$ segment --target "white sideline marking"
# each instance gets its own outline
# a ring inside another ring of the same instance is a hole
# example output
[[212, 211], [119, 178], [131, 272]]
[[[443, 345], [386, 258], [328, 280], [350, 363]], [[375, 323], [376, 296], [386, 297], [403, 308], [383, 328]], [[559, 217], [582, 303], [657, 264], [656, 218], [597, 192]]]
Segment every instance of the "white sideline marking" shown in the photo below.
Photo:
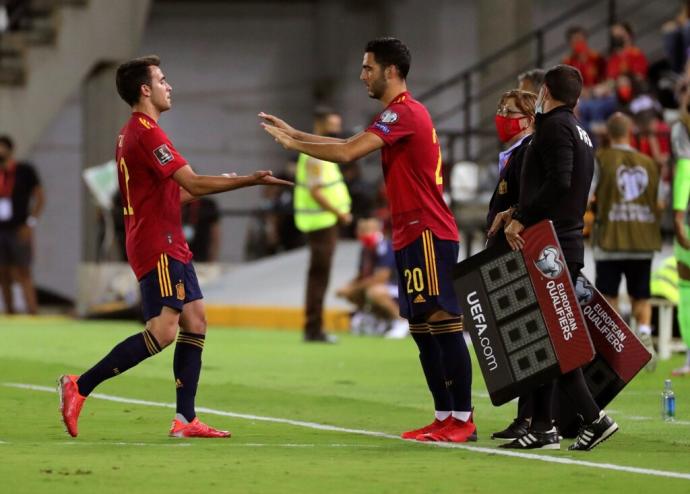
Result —
[[128, 446], [134, 446], [138, 447], [147, 446], [178, 447], [188, 447], [193, 445], [190, 443], [180, 443], [176, 444], [158, 443], [130, 442], [125, 442], [121, 441], [117, 442], [100, 442], [94, 441], [90, 442], [84, 441], [65, 441], [63, 442], [57, 443], [64, 446], [72, 446], [85, 445], [89, 446], [96, 445]]
[[[606, 463], [600, 463], [555, 456], [546, 456], [537, 454], [506, 450], [496, 448], [480, 447], [454, 443], [405, 441], [416, 445], [460, 449], [468, 451], [547, 462], [639, 474], [679, 479], [690, 480], [690, 473], [677, 472], [635, 467]], [[306, 428], [398, 440], [403, 441], [399, 436], [386, 433], [359, 429], [346, 428], [312, 422], [231, 412], [202, 407], [197, 407], [197, 411], [208, 414], [250, 420], [285, 424]], [[176, 409], [176, 404], [128, 398], [96, 393], [92, 393], [91, 397], [114, 402], [156, 407]], [[4, 386], [22, 389], [56, 393], [56, 388], [46, 386], [16, 383], [3, 383]]]

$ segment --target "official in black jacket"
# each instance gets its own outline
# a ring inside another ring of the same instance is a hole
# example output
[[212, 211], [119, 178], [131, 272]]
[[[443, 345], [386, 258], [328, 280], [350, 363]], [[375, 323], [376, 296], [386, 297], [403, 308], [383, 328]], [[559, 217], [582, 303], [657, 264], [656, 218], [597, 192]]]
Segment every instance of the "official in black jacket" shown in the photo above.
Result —
[[[502, 228], [498, 228], [500, 221], [496, 219], [498, 214], [517, 204], [519, 197], [521, 172], [526, 152], [534, 131], [535, 109], [537, 95], [531, 92], [514, 89], [504, 93], [499, 101], [495, 119], [495, 125], [499, 139], [506, 147], [499, 155], [499, 174], [498, 181], [490, 202], [487, 217], [487, 232], [491, 232], [487, 239], [487, 248], [499, 243], [506, 241]], [[519, 396], [517, 416], [507, 428], [492, 434], [492, 439], [503, 440], [514, 440], [528, 432], [533, 413], [533, 403], [532, 392]]]
[[[572, 278], [576, 279], [584, 264], [583, 219], [594, 169], [593, 147], [590, 139], [572, 113], [582, 89], [582, 77], [577, 69], [566, 65], [558, 65], [548, 70], [537, 101], [535, 131], [527, 151], [521, 174], [519, 199], [516, 207], [500, 213], [507, 241], [514, 250], [522, 248], [525, 242], [520, 235], [524, 228], [545, 219], [552, 220]], [[576, 405], [585, 423], [570, 450], [590, 450], [617, 431], [618, 425], [599, 408], [588, 389], [581, 368], [559, 377], [559, 385]], [[560, 449], [559, 434], [553, 424], [552, 406], [554, 386], [546, 385], [534, 391], [535, 409], [530, 431], [522, 437], [501, 447], [519, 449]]]

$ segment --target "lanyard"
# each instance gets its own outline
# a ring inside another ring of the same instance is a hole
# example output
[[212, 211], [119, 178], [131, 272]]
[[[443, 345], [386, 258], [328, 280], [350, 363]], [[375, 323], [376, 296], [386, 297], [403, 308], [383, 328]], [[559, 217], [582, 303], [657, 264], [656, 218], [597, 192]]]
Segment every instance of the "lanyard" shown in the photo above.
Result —
[[0, 197], [12, 197], [13, 192], [16, 178], [16, 167], [14, 163], [10, 163], [6, 168], [0, 171]]

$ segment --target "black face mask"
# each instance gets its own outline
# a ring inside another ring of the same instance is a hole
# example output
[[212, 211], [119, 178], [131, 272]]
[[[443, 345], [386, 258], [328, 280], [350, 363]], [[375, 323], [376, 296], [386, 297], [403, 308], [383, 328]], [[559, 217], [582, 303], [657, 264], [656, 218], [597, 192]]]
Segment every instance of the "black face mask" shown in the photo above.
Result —
[[623, 48], [625, 44], [625, 38], [621, 36], [613, 36], [611, 39], [611, 45], [612, 49], [617, 50]]

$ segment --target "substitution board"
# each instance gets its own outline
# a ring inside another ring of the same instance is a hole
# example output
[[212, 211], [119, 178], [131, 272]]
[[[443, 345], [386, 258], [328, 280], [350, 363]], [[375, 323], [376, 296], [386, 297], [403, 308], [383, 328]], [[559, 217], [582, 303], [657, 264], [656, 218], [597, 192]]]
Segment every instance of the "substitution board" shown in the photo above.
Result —
[[558, 376], [583, 366], [594, 359], [594, 350], [557, 237], [550, 221], [543, 221], [525, 230], [522, 235], [526, 243], [521, 251], [511, 251], [507, 244], [494, 246], [456, 265], [454, 273], [456, 291], [464, 313], [464, 327], [469, 331], [492, 403], [498, 406], [552, 380]]

